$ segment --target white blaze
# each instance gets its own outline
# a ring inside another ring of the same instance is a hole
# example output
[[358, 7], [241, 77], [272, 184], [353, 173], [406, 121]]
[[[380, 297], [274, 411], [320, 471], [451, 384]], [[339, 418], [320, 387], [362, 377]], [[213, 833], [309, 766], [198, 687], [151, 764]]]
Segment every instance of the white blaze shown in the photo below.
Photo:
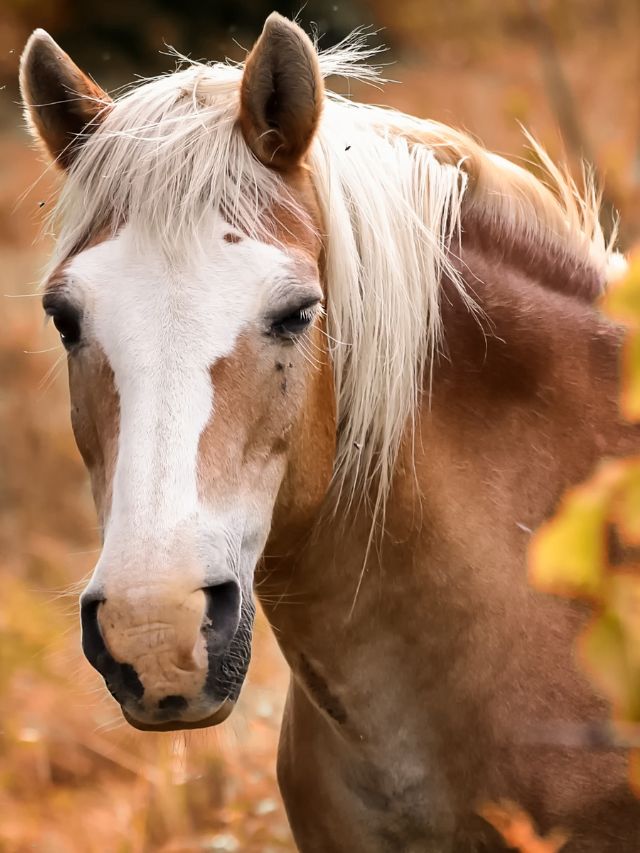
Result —
[[200, 435], [211, 417], [216, 398], [209, 369], [220, 359], [231, 353], [242, 330], [261, 319], [268, 295], [286, 275], [291, 263], [282, 250], [247, 238], [236, 243], [223, 240], [230, 227], [217, 218], [184, 269], [172, 270], [160, 252], [148, 246], [144, 251], [126, 226], [116, 237], [84, 251], [73, 260], [68, 269], [72, 290], [79, 287], [83, 293], [83, 336], [100, 344], [112, 368], [120, 403], [119, 444], [113, 484], [112, 506], [105, 526], [105, 545], [93, 579], [97, 584], [103, 566], [111, 571], [126, 570], [127, 585], [144, 582], [151, 567], [145, 563], [144, 544], [154, 545], [156, 564], [154, 572], [171, 570], [158, 552], [166, 539], [201, 514], [197, 484], [197, 458]]

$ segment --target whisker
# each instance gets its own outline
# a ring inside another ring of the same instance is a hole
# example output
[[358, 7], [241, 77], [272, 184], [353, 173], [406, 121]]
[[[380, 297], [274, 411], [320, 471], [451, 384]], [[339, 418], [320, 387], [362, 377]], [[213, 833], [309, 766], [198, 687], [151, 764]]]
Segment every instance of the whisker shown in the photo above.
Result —
[[43, 397], [50, 389], [60, 374], [61, 368], [66, 359], [66, 353], [62, 353], [46, 373], [40, 382], [38, 386], [40, 397]]
[[27, 350], [23, 350], [23, 354], [29, 354], [33, 355], [49, 353], [50, 352], [59, 350], [59, 344], [51, 347], [44, 349], [33, 351]]

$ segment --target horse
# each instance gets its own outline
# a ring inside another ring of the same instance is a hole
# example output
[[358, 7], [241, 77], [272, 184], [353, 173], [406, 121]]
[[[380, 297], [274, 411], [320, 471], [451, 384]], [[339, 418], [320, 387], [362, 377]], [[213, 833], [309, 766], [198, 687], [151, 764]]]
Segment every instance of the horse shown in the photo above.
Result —
[[598, 458], [638, 451], [638, 430], [623, 421], [617, 407], [621, 329], [600, 315], [598, 301], [614, 264], [600, 227], [596, 192], [580, 192], [540, 148], [544, 180], [448, 126], [342, 98], [324, 86], [328, 75], [372, 79], [371, 52], [358, 36], [320, 53], [298, 25], [273, 13], [243, 65], [184, 62], [172, 73], [142, 82], [112, 100], [42, 29], [33, 32], [22, 55], [20, 81], [28, 125], [64, 178], [53, 220], [57, 243], [45, 277], [43, 304], [67, 351], [72, 427], [90, 477], [103, 537], [102, 551], [80, 602], [83, 649], [132, 726], [148, 732], [215, 726], [231, 714], [249, 664], [255, 597], [261, 604], [292, 673], [279, 744], [278, 779], [296, 844], [303, 853], [464, 852], [507, 849], [481, 813], [483, 803], [517, 802], [543, 832], [559, 826], [567, 833], [566, 853], [629, 853], [640, 849], [640, 808], [628, 787], [626, 755], [614, 746], [562, 738], [558, 720], [582, 730], [608, 720], [609, 709], [573, 661], [574, 640], [590, 616], [587, 606], [537, 592], [526, 581], [530, 534], [553, 512], [563, 491], [586, 475]]

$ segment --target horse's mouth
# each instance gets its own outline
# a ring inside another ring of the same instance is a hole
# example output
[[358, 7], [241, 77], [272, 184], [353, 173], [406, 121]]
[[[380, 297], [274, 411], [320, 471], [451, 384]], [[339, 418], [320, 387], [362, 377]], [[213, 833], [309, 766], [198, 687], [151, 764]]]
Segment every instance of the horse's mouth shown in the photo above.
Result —
[[150, 732], [167, 732], [211, 727], [221, 723], [227, 719], [235, 706], [235, 702], [230, 699], [225, 699], [215, 712], [200, 720], [193, 721], [185, 720], [174, 720], [142, 721], [134, 717], [123, 706], [121, 709], [125, 720], [133, 727], [141, 731]]

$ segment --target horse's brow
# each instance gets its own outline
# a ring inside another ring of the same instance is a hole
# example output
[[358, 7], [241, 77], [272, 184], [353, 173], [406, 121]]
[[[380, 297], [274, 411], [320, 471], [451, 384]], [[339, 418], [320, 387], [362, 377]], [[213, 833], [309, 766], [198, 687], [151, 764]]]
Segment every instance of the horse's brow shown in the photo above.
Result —
[[67, 268], [72, 259], [71, 257], [68, 257], [57, 266], [47, 278], [43, 287], [43, 292], [46, 293], [54, 291], [68, 285], [68, 281]]
[[[302, 253], [298, 252], [291, 258], [291, 271], [295, 277], [302, 281], [316, 278], [318, 274], [318, 268], [316, 263], [310, 258]], [[289, 279], [292, 277], [289, 274]]]
[[110, 236], [110, 232], [106, 229], [102, 229], [91, 235], [85, 235], [77, 241], [55, 268], [48, 276], [43, 288], [45, 292], [61, 287], [68, 284], [67, 268], [72, 261], [82, 252], [102, 242]]

